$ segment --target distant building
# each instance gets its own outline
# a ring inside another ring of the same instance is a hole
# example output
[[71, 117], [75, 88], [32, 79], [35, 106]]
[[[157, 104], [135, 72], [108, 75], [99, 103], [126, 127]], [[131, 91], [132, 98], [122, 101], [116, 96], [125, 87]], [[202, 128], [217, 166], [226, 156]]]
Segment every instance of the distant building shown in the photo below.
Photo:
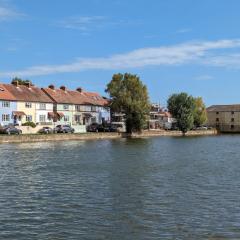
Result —
[[207, 108], [208, 125], [217, 129], [222, 132], [240, 132], [240, 104], [237, 104], [233, 105], [214, 105]]
[[168, 110], [161, 107], [160, 104], [152, 104], [149, 116], [149, 129], [171, 129], [176, 121], [168, 111]]

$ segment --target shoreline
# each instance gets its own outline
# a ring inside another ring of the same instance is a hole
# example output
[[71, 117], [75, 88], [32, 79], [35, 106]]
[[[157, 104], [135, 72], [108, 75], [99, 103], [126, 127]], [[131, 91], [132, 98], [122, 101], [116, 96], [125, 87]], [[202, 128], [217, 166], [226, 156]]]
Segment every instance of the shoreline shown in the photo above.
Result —
[[[0, 144], [7, 143], [24, 143], [52, 141], [66, 141], [89, 140], [94, 140], [109, 139], [132, 138], [142, 138], [166, 136], [174, 136], [172, 137], [182, 136], [182, 133], [179, 131], [159, 131], [152, 130], [148, 131], [144, 131], [140, 134], [135, 133], [131, 135], [130, 135], [126, 133], [109, 133], [105, 132], [101, 133], [87, 133], [65, 134], [34, 134], [12, 135], [0, 135]], [[215, 130], [203, 130], [199, 131], [190, 131], [186, 133], [186, 137], [191, 136], [200, 136], [213, 135], [217, 135], [217, 131]]]

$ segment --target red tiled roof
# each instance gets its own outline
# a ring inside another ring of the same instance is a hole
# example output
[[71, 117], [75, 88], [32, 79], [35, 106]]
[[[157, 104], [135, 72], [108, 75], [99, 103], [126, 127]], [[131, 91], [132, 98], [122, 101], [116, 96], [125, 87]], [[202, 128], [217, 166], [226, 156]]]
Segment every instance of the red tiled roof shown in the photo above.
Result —
[[90, 105], [94, 105], [103, 106], [108, 104], [108, 101], [102, 97], [97, 93], [82, 92], [70, 90], [66, 89], [65, 91], [61, 89], [55, 89], [47, 88], [43, 88], [43, 91], [56, 102], [58, 103], [69, 104], [75, 104], [84, 105], [82, 104]]
[[28, 87], [23, 85], [19, 85], [18, 87], [12, 84], [2, 84], [8, 91], [9, 92], [14, 96], [15, 100], [20, 101], [35, 102], [52, 103], [53, 101], [39, 88], [34, 86]]
[[17, 99], [8, 91], [8, 90], [5, 86], [5, 84], [0, 84], [0, 100], [11, 100], [13, 101]]

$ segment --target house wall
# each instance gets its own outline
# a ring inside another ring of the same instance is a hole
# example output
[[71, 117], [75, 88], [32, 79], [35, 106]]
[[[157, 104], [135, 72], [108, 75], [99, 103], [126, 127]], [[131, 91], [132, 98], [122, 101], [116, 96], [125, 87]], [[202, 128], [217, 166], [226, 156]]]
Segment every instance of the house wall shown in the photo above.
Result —
[[[208, 121], [208, 125], [212, 127], [216, 127], [217, 128], [221, 131], [230, 132], [240, 132], [240, 112], [236, 112], [235, 110], [232, 114], [232, 111], [219, 112], [215, 111], [214, 112], [210, 111], [212, 112], [207, 112]], [[218, 122], [217, 120], [218, 118]]]
[[31, 108], [26, 107], [26, 102], [22, 102], [18, 101], [17, 104], [17, 111], [21, 111], [25, 113], [26, 115], [27, 116], [22, 116], [21, 120], [21, 124], [25, 123], [26, 121], [27, 123], [26, 117], [28, 116], [32, 116], [32, 122], [36, 123], [36, 103], [32, 102], [28, 102], [31, 103]]
[[[49, 112], [53, 112], [53, 104], [51, 103], [45, 103], [46, 108], [44, 109], [46, 110], [42, 109], [42, 104], [44, 103], [36, 103], [36, 123], [41, 125], [45, 124], [43, 125], [51, 125], [53, 124], [53, 120], [48, 118], [48, 114]], [[42, 122], [40, 118], [41, 115], [44, 115], [45, 117], [45, 122]]]
[[[13, 119], [12, 112], [17, 110], [17, 106], [16, 102], [12, 101], [7, 101], [11, 104], [10, 105], [9, 107], [3, 107], [3, 102], [6, 100], [0, 100], [0, 125], [4, 126], [5, 125], [12, 124], [14, 123]], [[9, 115], [9, 121], [3, 121], [2, 117], [4, 117], [1, 115]]]
[[[55, 123], [57, 124], [55, 125], [62, 124], [66, 124], [73, 125], [73, 117], [74, 107], [75, 109], [74, 105], [70, 104], [57, 104], [57, 112], [60, 112], [64, 114], [65, 117], [66, 115], [68, 117], [68, 121], [66, 121], [66, 117], [65, 118], [63, 117]], [[64, 106], [67, 105], [69, 106], [68, 110], [64, 109]]]

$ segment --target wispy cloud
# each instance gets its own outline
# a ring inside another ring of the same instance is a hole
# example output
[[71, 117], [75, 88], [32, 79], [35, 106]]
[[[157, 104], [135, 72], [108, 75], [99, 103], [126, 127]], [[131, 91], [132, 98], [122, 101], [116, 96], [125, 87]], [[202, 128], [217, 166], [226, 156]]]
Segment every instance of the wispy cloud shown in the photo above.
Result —
[[189, 32], [193, 31], [192, 30], [191, 28], [184, 28], [177, 30], [176, 33], [181, 34]]
[[[203, 42], [191, 42], [170, 46], [164, 46], [152, 48], [144, 48], [125, 53], [99, 58], [78, 58], [74, 61], [72, 63], [59, 65], [43, 65], [30, 67], [22, 70], [14, 71], [0, 71], [0, 77], [5, 77], [22, 76], [27, 77], [44, 75], [77, 72], [89, 70], [95, 70], [99, 69], [104, 70], [118, 70], [130, 68], [137, 68], [151, 66], [165, 66], [189, 64], [200, 64], [202, 65], [206, 64], [212, 66], [218, 66], [225, 67], [224, 63], [231, 64], [230, 58], [228, 62], [227, 59], [221, 61], [220, 57], [218, 56], [217, 51], [221, 49], [221, 54], [224, 50], [231, 49], [235, 49], [240, 48], [240, 39], [236, 39], [234, 40], [202, 41]], [[240, 55], [236, 55], [235, 64], [240, 64]]]
[[56, 25], [63, 28], [79, 30], [83, 32], [87, 32], [93, 29], [94, 28], [101, 26], [105, 23], [106, 19], [104, 16], [74, 16], [76, 17], [71, 17], [67, 19], [60, 21], [58, 21]]
[[79, 31], [83, 34], [89, 34], [94, 31], [103, 29], [113, 27], [124, 25], [132, 25], [139, 24], [139, 22], [137, 21], [132, 21], [124, 19], [120, 19], [116, 20], [115, 19], [111, 19], [105, 16], [73, 16], [60, 21], [58, 21], [53, 25], [60, 27], [68, 29], [78, 30]]
[[200, 75], [194, 78], [197, 80], [210, 80], [214, 78], [213, 76], [205, 74], [206, 75]]
[[5, 1], [0, 1], [0, 22], [12, 20], [17, 18], [25, 16], [24, 15], [24, 14], [19, 12], [19, 11], [16, 10]]

